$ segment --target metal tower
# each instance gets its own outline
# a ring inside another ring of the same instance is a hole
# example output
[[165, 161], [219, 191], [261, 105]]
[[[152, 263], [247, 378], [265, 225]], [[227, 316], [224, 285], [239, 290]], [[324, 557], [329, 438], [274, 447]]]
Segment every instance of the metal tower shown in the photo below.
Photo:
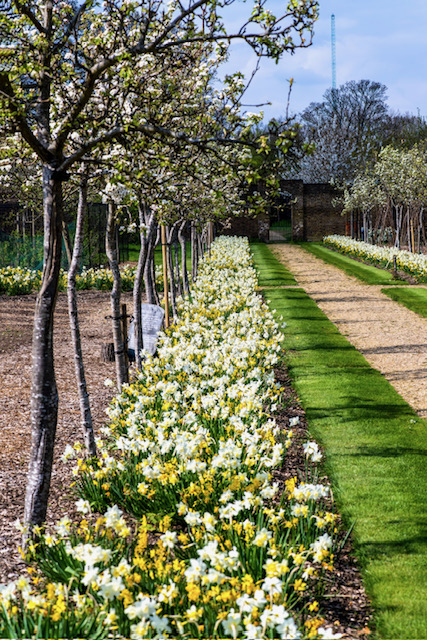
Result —
[[336, 46], [335, 39], [335, 16], [333, 13], [331, 16], [331, 49], [332, 71], [332, 89], [336, 89], [336, 49], [335, 44]]

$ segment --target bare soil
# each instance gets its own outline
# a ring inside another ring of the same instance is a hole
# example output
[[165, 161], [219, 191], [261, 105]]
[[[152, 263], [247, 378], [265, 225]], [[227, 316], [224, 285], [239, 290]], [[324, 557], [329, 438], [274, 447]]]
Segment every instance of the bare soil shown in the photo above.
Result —
[[[35, 301], [35, 295], [16, 297], [0, 296], [0, 546], [0, 584], [12, 580], [26, 570], [19, 553], [20, 535], [13, 524], [18, 517], [22, 520], [27, 471], [31, 441], [30, 416], [31, 362], [32, 325]], [[74, 501], [70, 487], [72, 480], [69, 468], [59, 460], [66, 445], [81, 440], [79, 406], [75, 379], [73, 355], [69, 326], [66, 294], [59, 294], [54, 328], [56, 374], [60, 400], [53, 475], [47, 522], [52, 524], [67, 513], [72, 519], [74, 511]], [[79, 313], [87, 379], [91, 400], [95, 432], [105, 423], [105, 412], [114, 390], [104, 386], [105, 378], [115, 378], [115, 364], [103, 362], [100, 358], [102, 343], [112, 342], [111, 323], [106, 317], [111, 314], [109, 292], [87, 291], [78, 294]], [[364, 590], [359, 570], [351, 552], [351, 542], [347, 541], [336, 561], [336, 569], [326, 581], [326, 592], [318, 598], [327, 626], [333, 626], [335, 633], [342, 633], [344, 638], [354, 639], [369, 636], [372, 616], [371, 606]], [[285, 389], [285, 402], [275, 417], [279, 425], [288, 428], [289, 418], [299, 416], [301, 423], [294, 428], [294, 442], [289, 451], [284, 469], [276, 472], [275, 479], [283, 486], [286, 479], [297, 475], [304, 465], [301, 454], [301, 445], [309, 436], [304, 414], [297, 401], [285, 370], [277, 369], [276, 376]], [[131, 310], [131, 294], [123, 294], [123, 300]]]
[[[19, 552], [20, 535], [13, 523], [18, 518], [22, 519], [31, 440], [30, 409], [31, 383], [31, 350], [35, 295], [9, 297], [0, 295], [0, 583], [14, 579], [24, 568]], [[54, 328], [55, 365], [59, 397], [59, 409], [53, 473], [47, 521], [54, 522], [67, 513], [71, 516], [74, 504], [69, 487], [72, 481], [69, 469], [60, 459], [66, 445], [83, 440], [81, 434], [79, 405], [68, 316], [67, 298], [65, 293], [59, 293]], [[106, 378], [115, 378], [115, 364], [103, 362], [100, 357], [102, 343], [112, 342], [111, 321], [104, 317], [111, 315], [110, 296], [108, 292], [88, 291], [78, 293], [79, 316], [88, 388], [90, 394], [95, 433], [105, 421], [105, 410], [114, 391], [103, 384]], [[123, 294], [123, 300], [131, 310], [131, 294]]]

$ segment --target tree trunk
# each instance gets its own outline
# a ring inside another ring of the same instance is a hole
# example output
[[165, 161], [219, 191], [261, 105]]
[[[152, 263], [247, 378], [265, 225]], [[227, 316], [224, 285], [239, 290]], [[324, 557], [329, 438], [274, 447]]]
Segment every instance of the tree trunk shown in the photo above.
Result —
[[399, 249], [400, 249], [400, 244], [401, 224], [402, 212], [402, 208], [401, 206], [397, 206], [395, 207], [396, 217], [396, 236], [395, 247]]
[[86, 382], [78, 315], [76, 285], [76, 275], [80, 264], [83, 247], [83, 228], [87, 207], [87, 177], [85, 174], [81, 179], [79, 187], [79, 198], [74, 245], [68, 276], [68, 285], [67, 289], [69, 316], [72, 340], [73, 344], [76, 376], [79, 398], [81, 418], [81, 422], [85, 443], [89, 456], [97, 456], [93, 427], [93, 424], [88, 389]]
[[178, 238], [181, 248], [181, 263], [182, 279], [183, 291], [184, 295], [189, 295], [190, 288], [189, 287], [189, 283], [187, 267], [186, 260], [186, 240], [183, 232], [187, 222], [183, 221], [179, 229], [178, 234]]
[[158, 228], [155, 220], [153, 217], [153, 231], [151, 236], [147, 240], [147, 257], [144, 272], [144, 280], [147, 298], [147, 302], [150, 304], [159, 305], [159, 297], [156, 289], [155, 280], [154, 253], [157, 242]]
[[204, 255], [203, 236], [203, 230], [201, 233], [197, 233], [196, 238], [197, 236], [197, 244], [198, 248], [197, 255], [197, 266], [199, 262], [199, 261], [203, 256]]
[[162, 258], [163, 279], [164, 289], [164, 302], [165, 308], [164, 325], [166, 329], [169, 327], [169, 302], [168, 279], [168, 268], [167, 261], [168, 263], [167, 250], [166, 251], [167, 246], [166, 227], [162, 222], [161, 227]]
[[120, 391], [124, 383], [129, 383], [128, 370], [126, 366], [125, 349], [128, 345], [124, 345], [121, 321], [121, 306], [120, 302], [121, 294], [121, 278], [118, 261], [116, 237], [115, 208], [113, 203], [108, 204], [106, 239], [106, 252], [113, 277], [113, 287], [111, 293], [112, 322], [117, 381], [118, 390]]
[[67, 224], [66, 223], [64, 219], [62, 222], [62, 234], [67, 257], [67, 259], [69, 267], [70, 267], [72, 260], [72, 246]]
[[180, 245], [178, 241], [178, 231], [176, 228], [173, 242], [174, 264], [174, 271], [176, 278], [175, 282], [177, 295], [179, 297], [183, 297], [183, 289], [180, 271], [180, 264], [179, 255]]
[[[141, 311], [142, 291], [145, 269], [147, 262], [150, 242], [154, 233], [155, 227], [155, 219], [153, 211], [147, 215], [144, 204], [139, 203], [139, 213], [140, 235], [141, 247], [135, 279], [133, 293], [135, 344], [135, 359], [137, 368], [141, 369], [142, 364], [141, 357], [141, 352], [143, 348], [142, 316]], [[146, 226], [146, 230], [144, 234], [144, 226]]]
[[166, 228], [166, 233], [167, 239], [166, 250], [168, 266], [169, 273], [171, 302], [173, 318], [174, 322], [176, 322], [178, 317], [177, 304], [176, 298], [177, 298], [176, 280], [175, 275], [174, 262], [172, 248], [173, 241], [175, 234], [177, 222], [170, 227]]
[[31, 413], [32, 440], [25, 503], [24, 521], [28, 528], [28, 533], [24, 535], [24, 545], [26, 544], [34, 526], [42, 524], [45, 520], [47, 508], [52, 468], [54, 443], [57, 423], [58, 395], [54, 367], [53, 338], [53, 321], [59, 281], [62, 241], [62, 184], [53, 180], [54, 171], [50, 166], [44, 166], [43, 171], [44, 253], [44, 259], [41, 288], [37, 297], [34, 320], [32, 364]]
[[191, 267], [192, 265], [191, 274], [191, 278], [193, 283], [197, 277], [198, 255], [198, 245], [197, 232], [196, 227], [194, 221], [191, 224]]

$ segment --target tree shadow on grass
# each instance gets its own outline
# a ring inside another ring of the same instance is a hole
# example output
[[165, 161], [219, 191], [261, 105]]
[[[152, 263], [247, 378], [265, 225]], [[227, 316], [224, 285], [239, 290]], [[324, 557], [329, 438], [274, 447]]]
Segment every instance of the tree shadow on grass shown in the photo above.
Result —
[[388, 458], [397, 458], [403, 456], [422, 456], [427, 457], [427, 449], [414, 448], [402, 446], [387, 446], [381, 447], [363, 446], [362, 444], [356, 453], [346, 453], [346, 457], [357, 457]]
[[[420, 534], [416, 536], [405, 537], [403, 530], [401, 538], [390, 541], [369, 541], [357, 543], [357, 546], [363, 556], [372, 560], [376, 560], [395, 555], [423, 555], [425, 559], [427, 552], [427, 527], [422, 526], [420, 530]], [[394, 522], [395, 526], [401, 524], [400, 522]]]

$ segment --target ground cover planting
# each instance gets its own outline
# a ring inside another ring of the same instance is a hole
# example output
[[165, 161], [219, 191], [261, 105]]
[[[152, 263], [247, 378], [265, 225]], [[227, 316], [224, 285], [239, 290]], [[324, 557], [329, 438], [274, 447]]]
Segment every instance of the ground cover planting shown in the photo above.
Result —
[[334, 235], [324, 237], [323, 242], [325, 245], [338, 251], [344, 255], [360, 259], [383, 268], [393, 269], [393, 261], [395, 257], [397, 269], [403, 271], [417, 280], [417, 282], [427, 282], [427, 256], [423, 254], [418, 254], [405, 250], [401, 250], [395, 247], [387, 247], [375, 245], [360, 241], [355, 240], [346, 236]]
[[292, 438], [292, 425], [282, 432], [271, 416], [281, 397], [280, 387], [274, 380], [273, 368], [279, 360], [282, 336], [271, 312], [255, 292], [257, 283], [246, 240], [224, 239], [217, 241], [201, 269], [190, 299], [182, 304], [179, 322], [163, 335], [157, 357], [148, 357], [134, 384], [125, 387], [109, 409], [110, 422], [98, 443], [99, 459], [85, 460], [79, 446], [65, 448], [63, 459], [74, 465], [79, 522], [72, 522], [64, 515], [52, 531], [36, 531], [37, 537], [29, 550], [30, 574], [1, 587], [0, 637], [128, 637], [132, 638], [195, 637], [297, 638], [338, 637], [325, 627], [315, 599], [322, 590], [322, 575], [332, 573], [337, 544], [336, 517], [332, 511], [329, 487], [319, 481], [317, 463], [322, 456], [315, 441], [304, 443], [305, 471], [301, 477], [288, 480], [282, 492], [271, 474], [281, 465]]
[[397, 280], [393, 277], [392, 273], [371, 265], [364, 264], [355, 260], [351, 257], [338, 253], [334, 250], [328, 248], [319, 243], [299, 243], [302, 248], [328, 263], [333, 265], [339, 268], [349, 275], [356, 277], [367, 284], [380, 285], [406, 285], [407, 283], [401, 280]]
[[[13, 295], [24, 295], [30, 293], [39, 289], [41, 281], [41, 271], [32, 270], [19, 267], [5, 267], [0, 269], [0, 294]], [[81, 272], [76, 277], [76, 290], [96, 290], [107, 291], [112, 289], [113, 285], [113, 279], [111, 269], [100, 267], [102, 268], [83, 268]], [[122, 291], [132, 291], [136, 271], [136, 267], [131, 265], [125, 265], [121, 270]], [[65, 291], [67, 287], [67, 272], [62, 269], [59, 284], [59, 291]], [[161, 266], [156, 266], [156, 284], [161, 288], [163, 283], [161, 270]]]
[[390, 288], [384, 288], [380, 291], [395, 301], [405, 306], [419, 315], [423, 317], [427, 317], [427, 288], [399, 288], [399, 289], [392, 287]]
[[372, 369], [364, 359], [340, 333], [302, 289], [266, 288], [263, 292], [271, 308], [282, 315], [287, 324], [284, 334], [287, 366], [299, 398], [306, 413], [310, 431], [325, 448], [328, 473], [331, 477], [334, 494], [348, 526], [354, 523], [354, 542], [357, 555], [363, 565], [365, 585], [373, 600], [377, 638], [421, 638], [425, 633], [427, 593], [424, 574], [426, 551], [424, 536], [427, 480], [424, 461], [426, 453], [426, 422], [418, 417], [378, 372]]

